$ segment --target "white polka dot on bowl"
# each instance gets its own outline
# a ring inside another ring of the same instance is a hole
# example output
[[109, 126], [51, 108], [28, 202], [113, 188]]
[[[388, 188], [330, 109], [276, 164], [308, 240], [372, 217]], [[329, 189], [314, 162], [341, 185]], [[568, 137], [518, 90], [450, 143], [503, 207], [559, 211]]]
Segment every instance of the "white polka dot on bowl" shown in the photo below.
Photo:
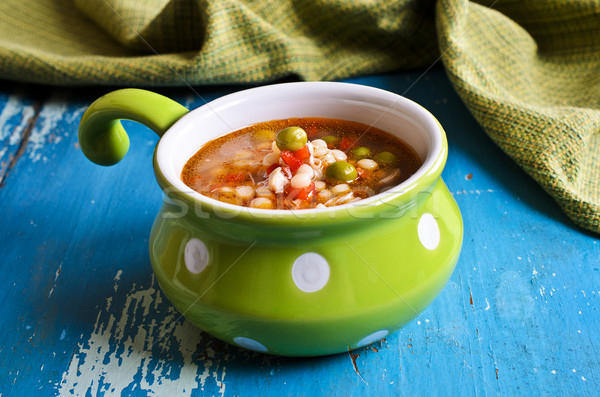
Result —
[[386, 330], [379, 330], [365, 337], [358, 342], [357, 347], [361, 347], [365, 346], [382, 339], [388, 335], [390, 331]]
[[305, 253], [297, 258], [292, 267], [292, 277], [295, 284], [301, 291], [309, 293], [321, 290], [328, 282], [330, 274], [330, 268], [326, 259], [319, 254], [310, 252], [312, 253]]
[[440, 232], [438, 224], [433, 215], [429, 213], [425, 213], [420, 217], [418, 224], [418, 236], [421, 243], [426, 249], [430, 250], [434, 250], [439, 245], [440, 239]]
[[198, 274], [205, 270], [208, 265], [209, 261], [209, 253], [207, 248], [205, 244], [200, 240], [196, 238], [192, 238], [187, 242], [184, 252], [184, 261], [187, 268], [190, 272], [194, 274]]
[[251, 350], [263, 353], [268, 352], [268, 350], [264, 345], [257, 341], [250, 338], [244, 337], [235, 337], [233, 340], [238, 346]]

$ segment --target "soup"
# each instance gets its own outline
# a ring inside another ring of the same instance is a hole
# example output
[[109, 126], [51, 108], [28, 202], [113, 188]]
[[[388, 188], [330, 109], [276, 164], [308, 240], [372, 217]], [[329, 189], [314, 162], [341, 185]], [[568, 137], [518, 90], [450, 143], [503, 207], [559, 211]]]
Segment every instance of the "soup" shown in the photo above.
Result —
[[226, 203], [262, 209], [294, 209], [325, 208], [354, 202], [372, 196], [404, 181], [417, 171], [423, 163], [416, 152], [406, 143], [386, 132], [360, 123], [328, 118], [291, 118], [260, 123], [238, 130], [213, 140], [202, 147], [186, 162], [181, 175], [182, 181], [192, 189], [204, 195]]

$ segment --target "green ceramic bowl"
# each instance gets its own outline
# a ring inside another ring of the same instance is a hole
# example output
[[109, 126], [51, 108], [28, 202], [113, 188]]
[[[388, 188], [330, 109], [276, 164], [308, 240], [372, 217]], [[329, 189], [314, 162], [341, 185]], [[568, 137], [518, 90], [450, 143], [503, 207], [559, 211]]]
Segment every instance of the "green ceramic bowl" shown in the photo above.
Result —
[[[463, 229], [459, 209], [440, 176], [447, 157], [447, 143], [443, 129], [433, 116], [418, 104], [390, 92], [359, 85], [329, 82], [300, 82], [259, 87], [225, 96], [190, 112], [171, 100], [148, 91], [129, 89], [112, 92], [94, 102], [82, 117], [79, 134], [81, 149], [94, 162], [105, 165], [116, 164], [125, 154], [130, 142], [118, 119], [129, 119], [143, 123], [162, 136], [153, 155], [155, 175], [167, 198], [153, 225], [150, 241], [150, 257], [154, 272], [164, 293], [189, 321], [221, 340], [249, 349], [278, 355], [299, 356], [325, 355], [351, 350], [380, 340], [412, 320], [428, 306], [443, 288], [453, 271], [461, 248]], [[184, 163], [205, 143], [228, 132], [259, 122], [292, 117], [328, 117], [360, 122], [394, 134], [411, 145], [425, 162], [418, 172], [403, 183], [385, 192], [355, 203], [324, 209], [290, 211], [251, 209], [219, 202], [190, 190], [179, 178]]]

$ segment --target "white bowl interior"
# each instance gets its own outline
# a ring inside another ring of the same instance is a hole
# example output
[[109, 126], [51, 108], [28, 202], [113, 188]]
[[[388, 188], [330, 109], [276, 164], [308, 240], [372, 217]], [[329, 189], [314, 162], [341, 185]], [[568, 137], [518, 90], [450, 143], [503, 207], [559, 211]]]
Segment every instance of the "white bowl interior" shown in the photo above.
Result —
[[325, 82], [303, 82], [271, 85], [242, 91], [222, 97], [190, 112], [169, 129], [161, 139], [157, 148], [157, 162], [164, 175], [171, 184], [185, 192], [191, 191], [180, 179], [181, 172], [186, 162], [208, 141], [239, 129], [256, 123], [279, 119], [302, 117], [317, 117], [334, 118], [358, 122], [375, 127], [394, 135], [408, 143], [419, 155], [424, 162], [419, 171], [404, 183], [414, 180], [431, 167], [441, 152], [443, 139], [442, 133], [434, 117], [422, 107], [405, 98], [390, 92], [366, 86], [345, 83]]

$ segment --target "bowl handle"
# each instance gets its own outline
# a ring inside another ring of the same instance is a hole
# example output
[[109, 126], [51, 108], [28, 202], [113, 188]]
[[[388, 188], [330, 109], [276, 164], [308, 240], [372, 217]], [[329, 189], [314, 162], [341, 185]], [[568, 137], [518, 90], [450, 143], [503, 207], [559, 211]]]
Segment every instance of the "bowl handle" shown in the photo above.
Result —
[[119, 119], [132, 120], [144, 124], [160, 136], [178, 120], [187, 113], [188, 109], [176, 102], [162, 95], [140, 89], [121, 89], [109, 93], [101, 97], [91, 104], [83, 115], [79, 125], [78, 139], [82, 151], [88, 159], [97, 164], [106, 166], [118, 163], [127, 153], [129, 146], [129, 138]]

